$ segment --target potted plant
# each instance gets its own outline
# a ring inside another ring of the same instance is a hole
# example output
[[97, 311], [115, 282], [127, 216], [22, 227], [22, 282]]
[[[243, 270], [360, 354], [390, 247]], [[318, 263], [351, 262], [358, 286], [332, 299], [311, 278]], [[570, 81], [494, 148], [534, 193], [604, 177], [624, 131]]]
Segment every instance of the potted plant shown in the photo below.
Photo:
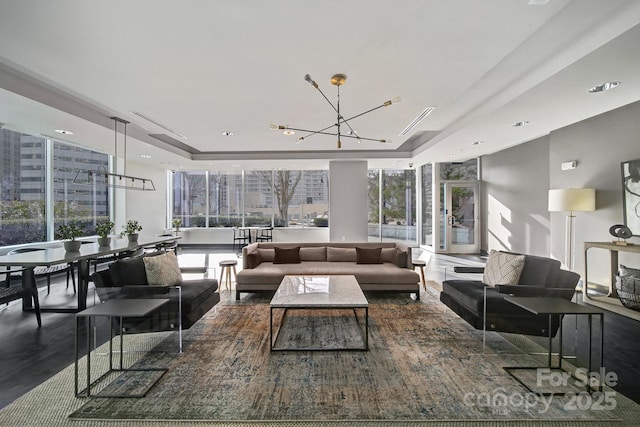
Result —
[[107, 220], [101, 222], [96, 225], [96, 234], [99, 236], [98, 241], [99, 246], [109, 246], [111, 242], [111, 238], [109, 236], [113, 230], [115, 224], [111, 220], [107, 219]]
[[182, 222], [180, 218], [175, 218], [172, 220], [172, 224], [175, 229], [175, 234], [179, 233], [180, 229], [181, 224], [182, 226]]
[[57, 238], [65, 240], [63, 243], [65, 250], [71, 252], [75, 252], [79, 251], [81, 246], [81, 242], [74, 239], [83, 235], [82, 229], [75, 223], [69, 224], [61, 224], [58, 228], [56, 236]]
[[130, 243], [131, 242], [138, 242], [138, 232], [142, 230], [142, 227], [137, 220], [128, 220], [125, 226], [123, 226], [124, 230], [120, 235], [126, 235]]

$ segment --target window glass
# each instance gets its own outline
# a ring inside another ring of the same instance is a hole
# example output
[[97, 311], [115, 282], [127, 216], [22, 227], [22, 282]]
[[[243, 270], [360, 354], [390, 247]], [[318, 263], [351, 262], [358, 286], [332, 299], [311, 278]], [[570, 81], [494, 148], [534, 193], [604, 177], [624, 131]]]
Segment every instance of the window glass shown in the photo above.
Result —
[[73, 184], [78, 170], [89, 171], [108, 171], [109, 161], [108, 155], [65, 143], [53, 141], [53, 182], [54, 226], [56, 230], [60, 224], [76, 223], [83, 231], [83, 235], [95, 235], [95, 226], [99, 222], [110, 218], [109, 205], [109, 194], [107, 185], [104, 181], [96, 180], [88, 185]]
[[45, 151], [46, 139], [5, 129], [0, 129], [0, 149], [1, 153], [0, 170], [1, 185], [0, 190], [0, 246], [11, 245], [42, 241], [46, 241], [45, 186], [46, 169], [45, 164]]
[[303, 173], [303, 180], [300, 187], [300, 194], [301, 217], [303, 227], [328, 227], [329, 219], [328, 174], [328, 170], [305, 170]]
[[440, 164], [440, 180], [465, 180], [474, 181], [478, 179], [478, 168], [477, 166], [478, 162], [476, 157], [465, 162], [455, 163], [444, 163]]
[[429, 246], [433, 245], [433, 178], [432, 173], [433, 169], [433, 165], [431, 163], [423, 165], [421, 168], [422, 182], [422, 243]]
[[180, 219], [183, 227], [206, 227], [206, 212], [207, 208], [206, 203], [206, 175], [204, 171], [177, 171], [173, 173], [173, 219]]
[[368, 171], [368, 232], [369, 240], [376, 241], [380, 241], [380, 212], [379, 208], [380, 194], [380, 188], [379, 183], [380, 171], [372, 169]]
[[405, 242], [416, 243], [416, 226], [415, 222], [416, 210], [415, 175], [415, 169], [408, 170], [383, 170], [382, 181], [382, 240], [396, 240]]
[[263, 226], [267, 227], [271, 226], [274, 214], [274, 199], [272, 187], [273, 177], [273, 171], [269, 170], [256, 170], [245, 172], [245, 189], [244, 193], [245, 207], [245, 226]]
[[233, 172], [209, 171], [209, 227], [230, 227], [242, 225], [242, 176], [241, 172]]

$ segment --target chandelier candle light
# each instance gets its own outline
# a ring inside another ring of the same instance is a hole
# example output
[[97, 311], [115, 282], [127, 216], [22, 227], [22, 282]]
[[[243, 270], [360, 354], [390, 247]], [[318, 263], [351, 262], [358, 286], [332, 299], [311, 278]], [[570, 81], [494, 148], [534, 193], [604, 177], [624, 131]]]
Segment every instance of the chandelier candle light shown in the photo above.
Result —
[[[337, 149], [342, 148], [341, 137], [357, 139], [359, 144], [362, 140], [384, 143], [392, 142], [384, 139], [378, 139], [361, 137], [357, 133], [351, 126], [349, 122], [356, 118], [383, 107], [387, 107], [393, 104], [400, 102], [400, 97], [396, 97], [378, 106], [351, 117], [345, 119], [340, 110], [340, 86], [344, 84], [347, 78], [345, 74], [336, 74], [331, 77], [330, 83], [337, 87], [337, 100], [335, 105], [329, 100], [309, 74], [306, 74], [304, 79], [321, 93], [324, 98], [331, 106], [337, 114], [336, 122], [319, 130], [300, 129], [284, 125], [271, 124], [271, 130], [282, 130], [285, 135], [294, 135], [296, 131], [309, 133], [298, 138], [298, 143], [300, 143], [310, 136], [318, 134], [323, 135], [337, 136]], [[349, 130], [347, 134], [342, 134], [341, 128], [344, 124]], [[335, 127], [335, 132], [328, 131]]]

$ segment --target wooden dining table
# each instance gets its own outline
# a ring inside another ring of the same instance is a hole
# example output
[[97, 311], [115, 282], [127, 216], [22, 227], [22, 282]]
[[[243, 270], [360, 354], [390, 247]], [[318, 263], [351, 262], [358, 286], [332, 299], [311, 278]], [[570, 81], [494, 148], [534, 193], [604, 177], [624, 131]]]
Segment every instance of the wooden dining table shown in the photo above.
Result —
[[23, 300], [23, 310], [28, 311], [33, 309], [33, 292], [37, 290], [34, 269], [39, 266], [48, 266], [65, 263], [77, 263], [78, 269], [77, 305], [73, 307], [58, 307], [40, 306], [40, 312], [77, 313], [87, 308], [87, 302], [88, 286], [90, 279], [89, 269], [91, 261], [103, 256], [112, 255], [129, 251], [134, 251], [143, 247], [147, 247], [180, 239], [180, 236], [148, 236], [140, 235], [137, 242], [130, 242], [125, 238], [112, 239], [111, 246], [99, 246], [96, 241], [86, 240], [78, 252], [68, 252], [62, 247], [53, 247], [38, 251], [0, 256], [0, 266], [15, 267], [23, 268], [22, 277], [22, 282], [25, 293]]

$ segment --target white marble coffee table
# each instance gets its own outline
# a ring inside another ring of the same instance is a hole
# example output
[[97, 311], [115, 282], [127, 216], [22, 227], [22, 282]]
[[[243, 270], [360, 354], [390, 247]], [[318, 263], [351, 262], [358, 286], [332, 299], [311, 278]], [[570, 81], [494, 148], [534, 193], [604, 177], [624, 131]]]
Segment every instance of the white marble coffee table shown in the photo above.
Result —
[[[270, 303], [270, 339], [271, 351], [320, 351], [343, 350], [368, 350], [368, 302], [354, 276], [350, 275], [338, 275], [334, 276], [285, 276], [274, 296]], [[304, 347], [287, 348], [281, 347], [276, 347], [276, 340], [287, 315], [287, 311], [293, 309], [316, 310], [347, 309], [353, 311], [358, 326], [362, 335], [363, 347], [358, 347]], [[274, 310], [280, 310], [285, 311], [274, 335]], [[358, 309], [364, 309], [364, 331], [358, 318]]]

